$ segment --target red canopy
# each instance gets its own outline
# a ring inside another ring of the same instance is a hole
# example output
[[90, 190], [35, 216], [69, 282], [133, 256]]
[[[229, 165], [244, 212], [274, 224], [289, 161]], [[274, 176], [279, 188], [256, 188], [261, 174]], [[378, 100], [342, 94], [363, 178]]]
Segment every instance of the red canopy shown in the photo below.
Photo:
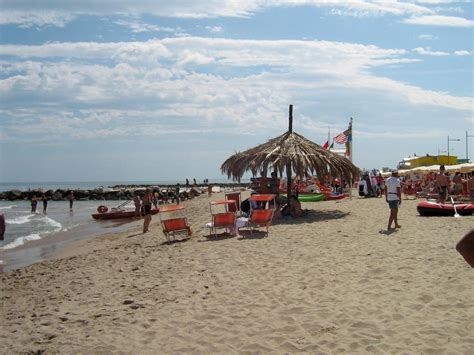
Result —
[[218, 200], [214, 201], [211, 201], [210, 204], [212, 205], [229, 204], [236, 204], [236, 201], [234, 200]]
[[160, 213], [165, 212], [172, 212], [184, 209], [186, 207], [183, 205], [169, 205], [165, 206], [159, 207], [159, 211]]
[[274, 199], [275, 197], [275, 195], [273, 194], [254, 194], [256, 195], [251, 195], [250, 198], [251, 201], [255, 201], [259, 202], [270, 201]]

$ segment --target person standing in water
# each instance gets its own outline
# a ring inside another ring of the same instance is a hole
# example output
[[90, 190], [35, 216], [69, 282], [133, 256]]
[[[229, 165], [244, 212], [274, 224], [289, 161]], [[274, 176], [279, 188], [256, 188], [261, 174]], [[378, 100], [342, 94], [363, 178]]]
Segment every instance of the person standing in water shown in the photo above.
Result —
[[5, 218], [3, 213], [0, 213], [0, 240], [4, 240], [5, 226]]
[[74, 196], [72, 189], [67, 196], [67, 200], [69, 200], [69, 204], [70, 210], [71, 211], [73, 210], [73, 206]]
[[47, 214], [48, 197], [44, 194], [43, 194], [42, 198], [43, 210], [43, 214]]
[[36, 195], [33, 195], [31, 199], [31, 213], [34, 214], [36, 213], [38, 200], [37, 199]]

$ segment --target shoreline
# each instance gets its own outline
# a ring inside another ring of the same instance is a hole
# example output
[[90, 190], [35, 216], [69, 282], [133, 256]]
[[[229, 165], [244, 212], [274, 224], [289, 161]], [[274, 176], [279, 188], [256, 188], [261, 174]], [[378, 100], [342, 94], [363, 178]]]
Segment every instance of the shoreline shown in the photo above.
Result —
[[[0, 265], [0, 272], [7, 272], [26, 267], [44, 261], [51, 260], [63, 250], [83, 241], [94, 239], [106, 235], [113, 235], [117, 233], [127, 233], [137, 228], [137, 224], [142, 221], [135, 220], [133, 221], [124, 221], [116, 223], [111, 223], [107, 226], [99, 227], [88, 225], [82, 225], [71, 228], [65, 231], [51, 233], [37, 240], [30, 240], [14, 248], [0, 251], [2, 263]], [[110, 229], [116, 229], [111, 232]]]
[[474, 316], [472, 286], [472, 269], [455, 250], [455, 243], [472, 228], [474, 217], [419, 217], [416, 212], [416, 200], [403, 200], [400, 212], [401, 229], [389, 234], [383, 232], [388, 216], [388, 207], [384, 200], [375, 198], [305, 203], [301, 206], [309, 211], [300, 219], [282, 218], [272, 224], [268, 238], [262, 232], [242, 232], [240, 237], [210, 236], [205, 224], [210, 221], [209, 201], [222, 198], [223, 194], [214, 194], [210, 200], [206, 195], [187, 201], [184, 213], [193, 229], [193, 236], [189, 241], [167, 244], [157, 218], [153, 218], [151, 232], [143, 234], [132, 231], [101, 236], [69, 245], [53, 259], [1, 274], [5, 318], [0, 333], [7, 352], [31, 351], [96, 353], [100, 352], [181, 353], [296, 353], [469, 353], [472, 348], [472, 320]]

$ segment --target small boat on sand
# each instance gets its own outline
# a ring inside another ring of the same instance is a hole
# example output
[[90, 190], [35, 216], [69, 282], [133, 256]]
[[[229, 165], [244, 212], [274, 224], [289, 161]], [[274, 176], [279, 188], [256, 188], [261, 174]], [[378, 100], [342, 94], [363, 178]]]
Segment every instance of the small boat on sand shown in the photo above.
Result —
[[[113, 208], [109, 211], [108, 207], [104, 205], [99, 206], [96, 214], [92, 214], [92, 218], [96, 220], [109, 220], [114, 219], [137, 218], [141, 218], [135, 216], [135, 208], [132, 203], [130, 206], [131, 201], [128, 201], [115, 208]], [[158, 208], [154, 208], [150, 211], [152, 215], [156, 214], [160, 211]]]
[[338, 200], [343, 199], [349, 196], [349, 194], [344, 193], [340, 194], [332, 193], [324, 193], [324, 199], [325, 201], [332, 200]]
[[444, 203], [440, 203], [429, 201], [421, 201], [417, 206], [418, 213], [422, 216], [454, 216], [456, 212], [460, 215], [472, 215], [474, 212], [474, 204], [466, 203], [454, 204]]
[[[298, 201], [303, 202], [315, 202], [322, 201], [325, 199], [325, 195], [320, 193], [314, 193], [316, 194], [310, 193], [300, 193], [298, 196]], [[286, 194], [282, 194], [282, 196], [286, 197]]]

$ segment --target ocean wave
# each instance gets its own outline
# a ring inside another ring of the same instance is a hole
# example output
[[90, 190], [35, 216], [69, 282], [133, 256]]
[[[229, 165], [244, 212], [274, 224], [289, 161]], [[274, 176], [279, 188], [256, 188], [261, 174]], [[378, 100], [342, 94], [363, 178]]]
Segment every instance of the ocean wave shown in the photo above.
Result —
[[10, 205], [8, 206], [4, 206], [0, 207], [0, 211], [2, 209], [10, 209], [15, 208], [18, 206], [16, 205]]
[[31, 235], [16, 238], [14, 241], [2, 247], [0, 247], [0, 250], [6, 250], [15, 248], [22, 245], [27, 241], [37, 240], [41, 239], [40, 235], [38, 234], [29, 234]]
[[62, 224], [53, 219], [49, 217], [45, 217], [45, 218], [42, 218], [42, 220], [44, 219], [45, 223], [53, 227], [55, 231], [57, 231], [61, 230], [62, 226]]
[[13, 219], [6, 219], [6, 223], [9, 224], [22, 224], [30, 222], [30, 218], [34, 216], [34, 214], [29, 214], [31, 215], [17, 217]]

